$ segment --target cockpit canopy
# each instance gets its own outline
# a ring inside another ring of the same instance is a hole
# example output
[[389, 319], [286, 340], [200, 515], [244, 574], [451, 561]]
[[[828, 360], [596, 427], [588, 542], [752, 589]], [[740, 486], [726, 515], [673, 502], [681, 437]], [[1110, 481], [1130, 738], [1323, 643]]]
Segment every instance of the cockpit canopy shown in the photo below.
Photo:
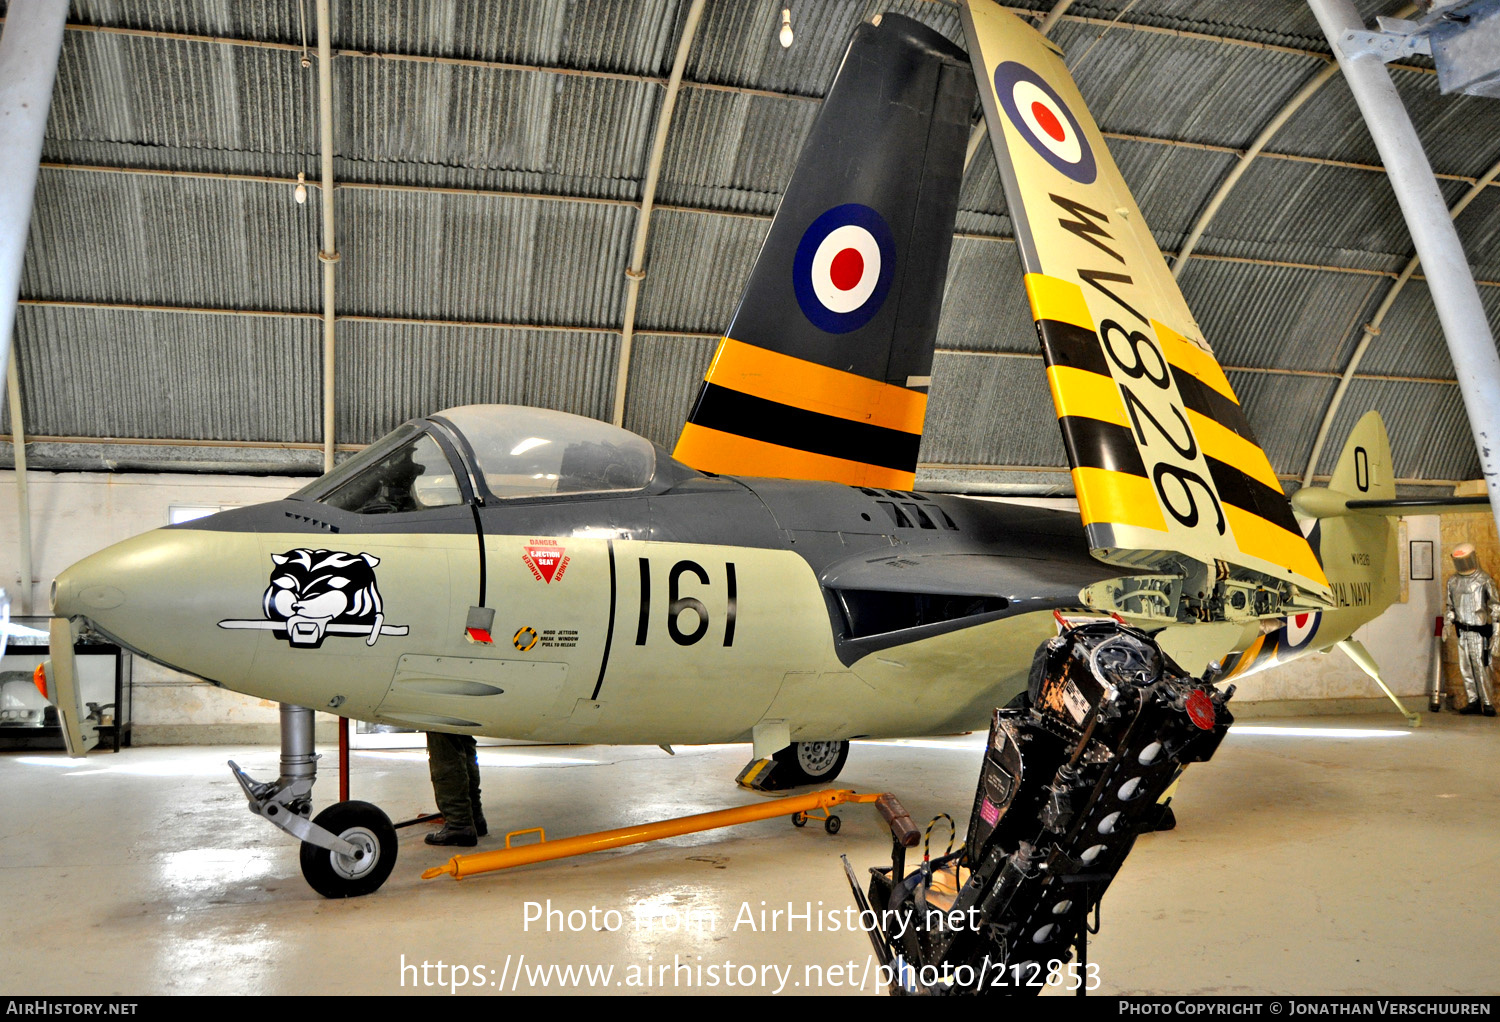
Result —
[[[551, 410], [509, 405], [468, 405], [405, 424], [294, 495], [364, 515], [405, 512], [462, 504], [469, 482], [483, 501], [621, 492], [645, 489], [657, 475], [659, 452], [650, 442], [621, 428], [589, 418]], [[676, 474], [690, 472], [663, 455], [659, 459], [672, 465]]]
[[468, 444], [484, 485], [494, 497], [505, 498], [634, 490], [646, 487], [655, 472], [656, 450], [650, 442], [623, 429], [595, 420], [562, 412], [517, 406], [471, 405], [444, 411], [435, 418], [453, 425]]

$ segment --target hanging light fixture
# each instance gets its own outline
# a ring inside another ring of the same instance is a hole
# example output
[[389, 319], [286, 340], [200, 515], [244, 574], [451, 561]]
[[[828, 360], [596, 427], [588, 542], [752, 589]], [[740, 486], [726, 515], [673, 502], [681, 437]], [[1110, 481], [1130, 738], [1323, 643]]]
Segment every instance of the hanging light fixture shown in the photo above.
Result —
[[305, 183], [305, 173], [299, 172], [297, 176], [297, 183], [294, 190], [295, 201], [299, 204], [303, 204], [307, 201], [308, 193], [307, 187]]
[[779, 39], [780, 43], [783, 48], [788, 48], [792, 45], [794, 38], [791, 22], [789, 7], [782, 10], [782, 18]]

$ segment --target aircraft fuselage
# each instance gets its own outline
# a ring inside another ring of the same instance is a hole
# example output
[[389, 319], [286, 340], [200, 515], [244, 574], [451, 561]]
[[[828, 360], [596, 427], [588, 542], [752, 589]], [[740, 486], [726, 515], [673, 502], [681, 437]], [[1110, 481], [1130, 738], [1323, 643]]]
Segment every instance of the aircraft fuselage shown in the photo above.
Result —
[[[1080, 588], [1120, 572], [1089, 557], [1075, 515], [1013, 505], [821, 483], [693, 476], [643, 492], [498, 501], [389, 514], [360, 514], [298, 498], [261, 505], [138, 536], [85, 560], [58, 578], [57, 613], [89, 618], [97, 629], [154, 660], [241, 692], [363, 719], [422, 728], [561, 742], [711, 742], [745, 740], [762, 721], [785, 721], [794, 740], [929, 734], [984, 726], [988, 713], [1023, 689], [1035, 647], [1056, 629], [1051, 610], [1077, 606]], [[985, 579], [966, 587], [978, 564]]]

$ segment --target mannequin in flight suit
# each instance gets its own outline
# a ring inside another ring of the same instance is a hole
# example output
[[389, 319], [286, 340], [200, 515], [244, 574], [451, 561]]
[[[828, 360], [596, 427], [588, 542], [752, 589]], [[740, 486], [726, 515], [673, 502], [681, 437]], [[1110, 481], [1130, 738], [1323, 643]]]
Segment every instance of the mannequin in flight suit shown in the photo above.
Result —
[[1458, 712], [1469, 716], [1481, 713], [1486, 716], [1496, 716], [1489, 688], [1490, 664], [1495, 620], [1500, 620], [1500, 592], [1489, 575], [1481, 569], [1472, 544], [1463, 544], [1453, 549], [1451, 556], [1457, 573], [1448, 579], [1446, 619], [1457, 632], [1460, 671], [1469, 703]]

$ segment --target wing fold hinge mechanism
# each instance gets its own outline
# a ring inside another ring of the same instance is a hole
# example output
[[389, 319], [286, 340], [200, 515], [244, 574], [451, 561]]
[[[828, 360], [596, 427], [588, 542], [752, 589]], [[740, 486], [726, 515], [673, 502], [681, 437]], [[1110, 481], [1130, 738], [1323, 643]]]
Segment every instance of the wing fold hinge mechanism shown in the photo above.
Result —
[[1147, 574], [1107, 579], [1084, 588], [1079, 595], [1084, 605], [1096, 612], [1121, 616], [1140, 627], [1162, 626], [1195, 621], [1219, 621], [1239, 623], [1329, 609], [1324, 602], [1288, 582], [1273, 586], [1261, 580], [1232, 575], [1223, 561], [1210, 566], [1195, 562], [1186, 564], [1180, 574]]

